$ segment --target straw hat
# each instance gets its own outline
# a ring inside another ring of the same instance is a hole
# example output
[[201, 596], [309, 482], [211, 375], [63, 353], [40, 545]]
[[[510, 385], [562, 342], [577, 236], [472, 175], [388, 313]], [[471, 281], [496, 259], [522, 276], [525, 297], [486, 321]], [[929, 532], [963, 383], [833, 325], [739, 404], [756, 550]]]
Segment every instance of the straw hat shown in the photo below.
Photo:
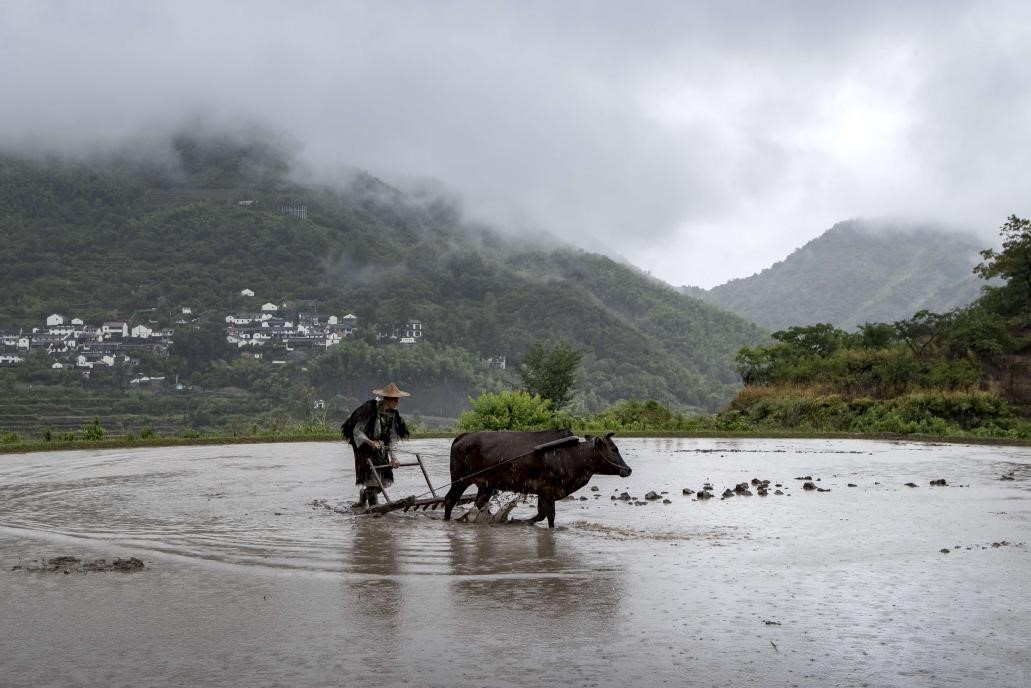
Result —
[[407, 397], [412, 396], [408, 393], [401, 390], [392, 382], [381, 389], [376, 389], [372, 390], [373, 394], [386, 398], [394, 398]]

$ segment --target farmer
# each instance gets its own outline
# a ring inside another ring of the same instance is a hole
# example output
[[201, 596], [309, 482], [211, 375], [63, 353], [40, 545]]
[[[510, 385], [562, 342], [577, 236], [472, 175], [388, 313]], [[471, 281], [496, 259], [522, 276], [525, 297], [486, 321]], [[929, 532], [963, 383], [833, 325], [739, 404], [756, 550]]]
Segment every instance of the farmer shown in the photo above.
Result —
[[[381, 481], [384, 488], [394, 483], [392, 469], [400, 464], [393, 456], [392, 449], [399, 439], [407, 438], [409, 434], [404, 421], [396, 408], [400, 398], [411, 396], [391, 382], [381, 389], [371, 390], [377, 397], [366, 402], [354, 410], [342, 427], [343, 438], [352, 445], [355, 461], [356, 484], [361, 486], [358, 506], [373, 506], [377, 504]], [[379, 483], [368, 465], [368, 458], [377, 466], [390, 466], [379, 470]]]

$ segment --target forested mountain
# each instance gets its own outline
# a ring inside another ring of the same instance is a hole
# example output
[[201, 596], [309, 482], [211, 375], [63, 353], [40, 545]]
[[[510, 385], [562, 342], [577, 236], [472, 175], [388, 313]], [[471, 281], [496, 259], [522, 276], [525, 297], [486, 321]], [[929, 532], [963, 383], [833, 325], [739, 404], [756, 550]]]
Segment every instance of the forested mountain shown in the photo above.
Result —
[[984, 283], [970, 272], [980, 259], [978, 251], [987, 247], [974, 236], [946, 232], [936, 227], [907, 225], [899, 223], [852, 220], [840, 223], [769, 268], [751, 277], [733, 280], [707, 291], [687, 286], [682, 292], [726, 309], [771, 330], [818, 323], [829, 323], [848, 330], [867, 322], [891, 322], [904, 319], [921, 310], [943, 312], [975, 301]]
[[[377, 343], [371, 329], [278, 378], [325, 396], [362, 397], [368, 381], [394, 380], [439, 401], [443, 393], [460, 406], [481, 387], [514, 381], [512, 372], [487, 371], [482, 359], [502, 355], [513, 365], [535, 343], [567, 342], [585, 352], [575, 402], [590, 410], [624, 398], [652, 398], [679, 407], [718, 408], [740, 387], [733, 360], [739, 348], [766, 340], [760, 328], [601, 256], [556, 246], [530, 245], [486, 228], [468, 226], [453, 205], [439, 198], [408, 195], [364, 173], [330, 185], [302, 185], [290, 179], [288, 157], [261, 143], [181, 136], [172, 143], [173, 157], [158, 161], [110, 157], [76, 162], [0, 155], [0, 261], [5, 272], [0, 297], [0, 329], [38, 326], [47, 314], [58, 312], [93, 321], [117, 318], [171, 325], [180, 306], [189, 305], [200, 320], [181, 329], [210, 332], [230, 310], [253, 309], [262, 302], [316, 301], [321, 314], [356, 314], [361, 324], [391, 325], [413, 317], [423, 321], [424, 341], [413, 347]], [[238, 354], [215, 347], [206, 361], [170, 359], [166, 371], [213, 386], [258, 386], [263, 375], [257, 362], [234, 363]], [[244, 287], [255, 291], [254, 300], [239, 296]], [[288, 211], [304, 206], [304, 218]], [[453, 403], [439, 408], [454, 413]]]

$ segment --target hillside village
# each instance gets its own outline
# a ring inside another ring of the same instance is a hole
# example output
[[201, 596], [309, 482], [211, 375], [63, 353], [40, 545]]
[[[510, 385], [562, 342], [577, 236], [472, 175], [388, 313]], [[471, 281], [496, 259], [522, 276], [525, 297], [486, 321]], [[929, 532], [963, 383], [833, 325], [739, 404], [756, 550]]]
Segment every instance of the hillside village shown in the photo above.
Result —
[[[191, 307], [182, 306], [173, 327], [161, 327], [151, 321], [143, 322], [138, 318], [90, 324], [79, 318], [53, 313], [46, 317], [43, 324], [28, 331], [0, 328], [0, 366], [17, 366], [32, 352], [41, 352], [52, 360], [51, 368], [90, 370], [97, 367], [136, 366], [143, 354], [168, 356], [175, 339], [176, 328], [190, 327], [199, 320]], [[224, 314], [226, 342], [240, 350], [242, 356], [268, 359], [275, 363], [285, 363], [293, 352], [303, 352], [293, 357], [315, 354], [337, 345], [359, 331], [358, 317], [353, 314], [321, 316], [317, 311], [317, 303], [309, 301], [301, 305], [266, 302], [253, 312], [232, 312]], [[402, 324], [388, 326], [371, 324], [377, 342], [416, 345], [423, 337], [422, 322], [416, 319], [408, 319]], [[254, 291], [246, 288], [239, 293], [245, 297], [254, 297]], [[139, 376], [132, 383], [148, 382], [150, 378]], [[492, 367], [503, 367], [504, 363], [491, 360]]]

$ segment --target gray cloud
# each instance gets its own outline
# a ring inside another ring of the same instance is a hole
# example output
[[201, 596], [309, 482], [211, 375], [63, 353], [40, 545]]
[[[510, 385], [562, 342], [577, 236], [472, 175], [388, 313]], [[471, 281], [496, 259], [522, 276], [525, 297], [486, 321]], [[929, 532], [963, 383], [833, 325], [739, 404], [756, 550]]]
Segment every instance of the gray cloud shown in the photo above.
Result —
[[939, 220], [980, 232], [988, 242], [1009, 213], [1027, 214], [1030, 167], [1023, 152], [1031, 139], [1031, 43], [1025, 34], [1031, 10], [1018, 1], [966, 2], [478, 2], [275, 3], [16, 2], [0, 4], [0, 143], [80, 151], [127, 141], [143, 142], [198, 117], [214, 128], [254, 123], [282, 131], [298, 145], [297, 157], [325, 175], [355, 166], [388, 180], [437, 178], [460, 195], [470, 216], [517, 229], [544, 228], [584, 248], [620, 255], [668, 282], [706, 286], [759, 271], [843, 218], [905, 215]]

